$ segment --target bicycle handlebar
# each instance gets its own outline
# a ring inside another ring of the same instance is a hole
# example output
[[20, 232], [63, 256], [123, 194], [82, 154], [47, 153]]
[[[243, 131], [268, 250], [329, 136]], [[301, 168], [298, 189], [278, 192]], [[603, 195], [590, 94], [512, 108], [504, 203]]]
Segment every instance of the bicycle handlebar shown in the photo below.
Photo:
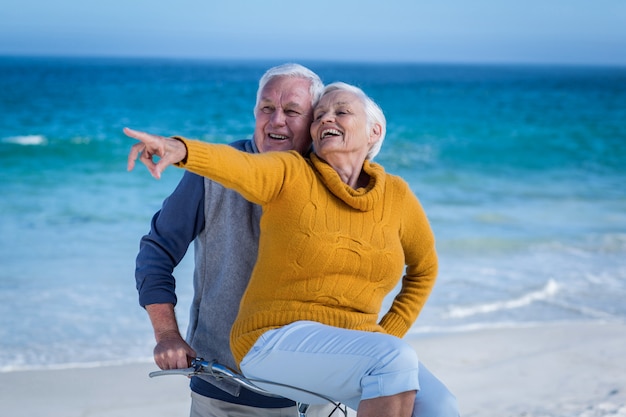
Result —
[[255, 385], [244, 377], [227, 367], [215, 361], [207, 361], [200, 358], [194, 358], [191, 363], [192, 366], [188, 368], [178, 369], [162, 370], [149, 373], [150, 378], [165, 375], [182, 375], [190, 377], [200, 375], [209, 375], [219, 380], [226, 378], [234, 380], [242, 386], [253, 392], [270, 397], [283, 398], [279, 395], [274, 394]]
[[[211, 376], [218, 380], [225, 379], [229, 379], [234, 381], [243, 387], [251, 391], [265, 396], [277, 398], [285, 398], [257, 386], [253, 382], [257, 382], [294, 389], [299, 391], [319, 398], [332, 404], [347, 417], [347, 407], [341, 408], [341, 404], [323, 395], [301, 388], [285, 384], [262, 380], [252, 380], [248, 379], [225, 366], [215, 361], [207, 361], [201, 358], [196, 358], [191, 361], [191, 367], [180, 369], [162, 370], [149, 373], [150, 378], [165, 375], [183, 375], [188, 377], [202, 375], [206, 375]], [[308, 404], [297, 402], [298, 409], [301, 416], [305, 416]]]

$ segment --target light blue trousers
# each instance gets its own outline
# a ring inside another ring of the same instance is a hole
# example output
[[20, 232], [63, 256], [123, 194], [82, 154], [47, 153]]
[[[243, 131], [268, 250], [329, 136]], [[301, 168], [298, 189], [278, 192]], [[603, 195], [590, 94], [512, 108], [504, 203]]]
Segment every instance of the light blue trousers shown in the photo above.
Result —
[[[408, 391], [417, 390], [413, 417], [459, 417], [456, 399], [444, 385], [419, 362], [415, 350], [403, 340], [387, 334], [342, 329], [308, 321], [299, 321], [263, 334], [239, 365], [243, 373], [249, 379], [271, 381], [278, 384], [295, 386], [310, 392], [320, 394], [357, 410], [360, 400], [392, 395]], [[280, 385], [257, 383], [263, 388], [296, 401], [312, 404], [325, 403], [319, 397]]]

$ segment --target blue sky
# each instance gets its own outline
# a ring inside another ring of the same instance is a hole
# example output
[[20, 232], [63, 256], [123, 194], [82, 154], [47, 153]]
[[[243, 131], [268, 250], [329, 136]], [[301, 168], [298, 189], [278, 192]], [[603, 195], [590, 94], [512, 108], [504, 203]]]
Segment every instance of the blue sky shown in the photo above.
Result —
[[63, 55], [257, 59], [261, 58], [293, 60], [317, 59], [359, 61], [461, 62], [600, 64], [626, 65], [626, 0], [319, 0], [310, 2], [265, 0], [0, 0], [0, 55]]

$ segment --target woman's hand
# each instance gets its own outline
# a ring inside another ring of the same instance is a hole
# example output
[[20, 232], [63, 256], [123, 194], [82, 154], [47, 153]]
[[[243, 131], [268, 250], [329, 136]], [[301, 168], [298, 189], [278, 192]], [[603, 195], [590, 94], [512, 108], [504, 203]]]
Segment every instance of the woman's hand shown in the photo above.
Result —
[[[139, 158], [142, 163], [146, 166], [154, 178], [160, 179], [162, 173], [167, 166], [177, 163], [183, 160], [187, 157], [187, 149], [183, 142], [179, 140], [155, 135], [126, 128], [124, 128], [124, 132], [127, 136], [141, 141], [132, 146], [129, 153], [127, 168], [130, 171], [134, 168], [136, 159]], [[154, 157], [160, 158], [156, 163]]]

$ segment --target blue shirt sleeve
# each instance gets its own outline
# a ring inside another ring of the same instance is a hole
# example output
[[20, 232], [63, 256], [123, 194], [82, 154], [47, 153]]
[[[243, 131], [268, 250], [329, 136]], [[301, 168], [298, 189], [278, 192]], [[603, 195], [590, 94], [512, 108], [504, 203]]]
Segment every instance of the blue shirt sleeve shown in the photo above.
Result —
[[141, 238], [139, 251], [136, 261], [135, 275], [137, 288], [139, 295], [139, 304], [144, 307], [150, 304], [170, 303], [176, 304], [174, 268], [178, 265], [185, 255], [190, 245], [202, 230], [205, 222], [204, 215], [204, 178], [186, 171], [177, 187], [169, 197], [165, 199], [161, 208], [152, 218], [150, 233]]

